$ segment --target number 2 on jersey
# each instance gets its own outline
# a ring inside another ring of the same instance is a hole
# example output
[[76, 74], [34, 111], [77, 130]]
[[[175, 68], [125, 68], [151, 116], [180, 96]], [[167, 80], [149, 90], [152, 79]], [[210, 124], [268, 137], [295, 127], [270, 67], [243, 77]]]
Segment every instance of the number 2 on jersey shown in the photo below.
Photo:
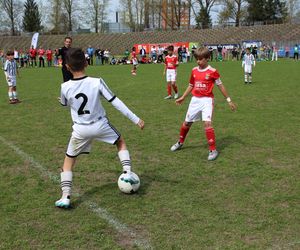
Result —
[[78, 115], [89, 114], [90, 114], [90, 111], [88, 110], [84, 110], [85, 106], [88, 101], [88, 97], [84, 94], [83, 93], [79, 93], [74, 97], [77, 99], [79, 99], [81, 96], [83, 99], [83, 101], [81, 105], [78, 110]]

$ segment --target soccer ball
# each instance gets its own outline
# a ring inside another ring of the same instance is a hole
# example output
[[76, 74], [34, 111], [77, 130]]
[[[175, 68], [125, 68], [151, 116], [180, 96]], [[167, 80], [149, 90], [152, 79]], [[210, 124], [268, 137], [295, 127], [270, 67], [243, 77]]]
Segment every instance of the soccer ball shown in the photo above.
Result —
[[[137, 174], [131, 172], [130, 176], [128, 173], [122, 173], [119, 178], [118, 181], [118, 186], [121, 192], [122, 191], [123, 193], [130, 194], [134, 193], [139, 189], [140, 185], [140, 180]], [[133, 178], [130, 177], [132, 176]]]

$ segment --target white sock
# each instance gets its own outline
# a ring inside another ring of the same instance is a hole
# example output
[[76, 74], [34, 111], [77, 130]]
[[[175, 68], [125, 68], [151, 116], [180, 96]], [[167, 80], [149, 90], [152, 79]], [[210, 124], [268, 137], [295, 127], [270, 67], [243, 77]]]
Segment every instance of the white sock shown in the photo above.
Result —
[[249, 81], [248, 80], [248, 76], [249, 75], [245, 74], [245, 82]]
[[123, 167], [123, 171], [129, 173], [131, 172], [131, 164], [129, 152], [128, 150], [122, 150], [118, 152], [118, 155], [121, 163]]
[[14, 99], [17, 99], [17, 91], [14, 91], [12, 92]]
[[12, 100], [13, 98], [13, 92], [8, 92], [9, 99]]
[[72, 178], [73, 176], [72, 171], [65, 171], [61, 173], [61, 184], [62, 194], [62, 198], [66, 198], [71, 195], [72, 182]]

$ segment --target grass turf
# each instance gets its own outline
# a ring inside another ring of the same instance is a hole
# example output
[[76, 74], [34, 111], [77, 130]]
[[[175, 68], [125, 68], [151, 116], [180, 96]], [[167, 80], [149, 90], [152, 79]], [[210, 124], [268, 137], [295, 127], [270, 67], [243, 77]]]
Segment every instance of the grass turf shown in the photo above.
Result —
[[[145, 131], [141, 131], [106, 102], [104, 104], [111, 122], [123, 135], [130, 151], [134, 170], [140, 177], [142, 184], [138, 193], [131, 196], [121, 194], [116, 185], [121, 168], [114, 146], [95, 142], [90, 156], [80, 156], [74, 171], [74, 187], [82, 196], [73, 198], [74, 209], [68, 211], [56, 209], [53, 202], [60, 197], [59, 184], [42, 175], [39, 171], [4, 144], [0, 143], [0, 215], [0, 249], [57, 249], [61, 248], [78, 249], [124, 249], [139, 248], [125, 235], [119, 234], [115, 229], [88, 209], [84, 204], [91, 201], [108, 210], [113, 216], [133, 229], [140, 237], [149, 240], [154, 249], [296, 249], [300, 247], [299, 198], [300, 120], [298, 94], [300, 90], [298, 75], [299, 62], [287, 61], [257, 63], [253, 76], [253, 85], [243, 84], [243, 73], [240, 62], [211, 63], [220, 70], [224, 84], [233, 100], [238, 106], [238, 112], [232, 113], [220, 93], [215, 89], [216, 102], [214, 116], [214, 125], [220, 156], [215, 162], [207, 162], [207, 144], [201, 123], [195, 123], [190, 131], [183, 149], [177, 152], [170, 152], [169, 147], [177, 141], [180, 126], [185, 116], [189, 99], [181, 106], [176, 106], [173, 100], [163, 100], [166, 90], [162, 65], [140, 65], [137, 77], [130, 76], [130, 66], [117, 66], [91, 67], [87, 69], [87, 75], [103, 77], [112, 90], [138, 115], [146, 121]], [[1, 79], [2, 85], [0, 108], [2, 116], [0, 135], [32, 157], [50, 172], [58, 176], [71, 130], [70, 111], [60, 106], [56, 99], [60, 92], [61, 72], [56, 68], [21, 70], [21, 77], [18, 81], [18, 91], [22, 104], [9, 105], [7, 101], [7, 89], [3, 75]], [[184, 64], [178, 68], [178, 84], [181, 94], [185, 90], [193, 64]]]

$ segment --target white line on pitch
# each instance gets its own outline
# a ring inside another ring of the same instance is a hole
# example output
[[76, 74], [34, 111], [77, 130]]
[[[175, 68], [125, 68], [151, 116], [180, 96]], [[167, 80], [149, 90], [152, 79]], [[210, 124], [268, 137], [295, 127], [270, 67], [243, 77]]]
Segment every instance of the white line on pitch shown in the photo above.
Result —
[[[90, 210], [103, 219], [117, 231], [123, 235], [128, 236], [128, 240], [132, 240], [132, 243], [137, 246], [141, 249], [153, 249], [149, 241], [136, 234], [136, 232], [125, 224], [119, 221], [104, 208], [100, 207], [94, 202], [89, 202], [87, 203], [82, 203]], [[48, 178], [54, 182], [59, 183], [60, 179], [58, 175], [52, 173], [45, 167], [39, 163], [32, 157], [10, 142], [1, 136], [0, 137], [0, 141], [5, 145], [12, 149], [20, 156], [25, 160], [30, 162], [33, 167], [40, 171], [42, 175]], [[73, 193], [74, 196], [80, 197], [80, 194], [76, 193]]]

